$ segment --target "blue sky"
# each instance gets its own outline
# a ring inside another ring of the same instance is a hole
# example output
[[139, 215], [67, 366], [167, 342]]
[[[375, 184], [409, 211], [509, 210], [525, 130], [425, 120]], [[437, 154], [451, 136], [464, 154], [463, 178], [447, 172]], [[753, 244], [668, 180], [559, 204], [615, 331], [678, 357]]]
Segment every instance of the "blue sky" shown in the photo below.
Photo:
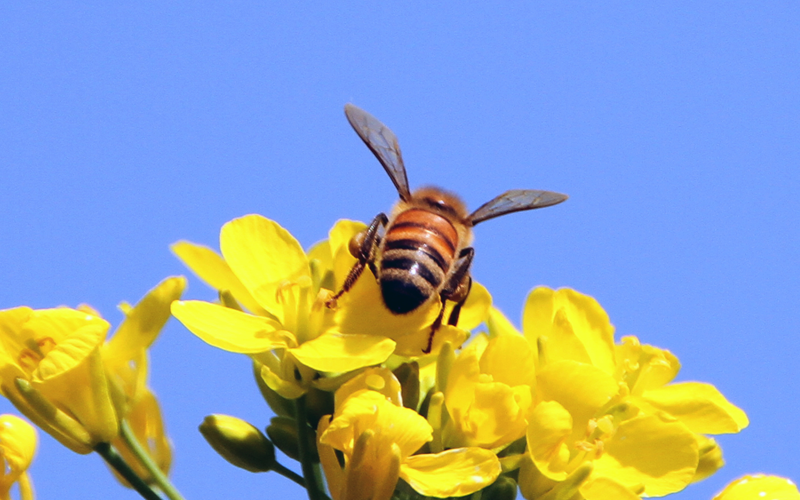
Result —
[[[348, 125], [341, 110], [347, 101], [365, 108], [390, 126], [401, 140], [411, 185], [437, 184], [459, 192], [472, 208], [510, 188], [533, 188], [567, 192], [571, 199], [557, 207], [499, 218], [476, 228], [474, 277], [489, 288], [497, 306], [518, 324], [526, 295], [533, 286], [572, 287], [599, 299], [618, 331], [674, 352], [684, 365], [679, 379], [711, 382], [750, 415], [751, 426], [738, 435], [720, 437], [728, 465], [715, 476], [673, 497], [709, 499], [730, 480], [747, 472], [768, 472], [799, 479], [798, 448], [800, 265], [800, 6], [794, 2], [546, 2], [390, 4], [386, 3], [146, 2], [30, 3], [0, 6], [0, 228], [0, 307], [91, 304], [117, 325], [117, 302], [136, 300], [165, 276], [187, 273], [167, 247], [181, 238], [217, 247], [220, 225], [237, 216], [256, 212], [280, 222], [307, 247], [324, 237], [337, 218], [369, 220], [397, 198], [391, 182]], [[161, 399], [175, 447], [174, 482], [187, 498], [303, 498], [303, 492], [276, 475], [254, 475], [231, 467], [212, 452], [195, 428], [210, 413], [236, 414], [263, 428], [270, 417], [253, 384], [247, 359], [207, 347], [173, 320], [152, 350], [151, 384]], [[40, 498], [137, 497], [117, 486], [97, 456], [78, 457], [45, 436], [32, 471]], [[186, 297], [211, 300], [213, 293], [192, 277]]]

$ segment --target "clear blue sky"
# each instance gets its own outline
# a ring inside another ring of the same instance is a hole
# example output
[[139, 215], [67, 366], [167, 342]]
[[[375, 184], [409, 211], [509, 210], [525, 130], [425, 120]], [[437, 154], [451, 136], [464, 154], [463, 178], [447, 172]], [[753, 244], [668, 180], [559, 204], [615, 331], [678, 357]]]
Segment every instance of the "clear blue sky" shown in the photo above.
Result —
[[[555, 208], [505, 217], [477, 227], [474, 276], [492, 291], [496, 304], [518, 324], [525, 296], [534, 285], [569, 286], [598, 298], [621, 335], [637, 334], [642, 341], [672, 350], [684, 363], [680, 379], [712, 382], [751, 416], [748, 430], [720, 438], [728, 464], [716, 476], [674, 497], [680, 499], [710, 499], [726, 482], [747, 472], [771, 472], [799, 480], [797, 419], [800, 396], [800, 258], [800, 5], [796, 2], [541, 2], [388, 4], [384, 2], [173, 2], [26, 3], [0, 5], [0, 307], [91, 304], [117, 325], [119, 300], [134, 301], [165, 276], [186, 272], [167, 246], [185, 238], [216, 247], [220, 225], [237, 216], [258, 212], [283, 224], [307, 247], [323, 237], [337, 218], [370, 219], [396, 198], [392, 184], [348, 125], [341, 110], [347, 101], [364, 107], [389, 125], [400, 138], [412, 186], [435, 184], [460, 192], [471, 208], [510, 188], [539, 188], [569, 193], [570, 201]], [[174, 482], [188, 498], [303, 499], [303, 492], [277, 475], [252, 475], [228, 465], [213, 453], [195, 429], [207, 413], [234, 413], [263, 428], [270, 417], [254, 386], [247, 358], [210, 349], [173, 320], [152, 351], [151, 384], [161, 399], [175, 447]], [[40, 498], [137, 498], [116, 485], [97, 456], [78, 457], [45, 436], [32, 471]], [[186, 297], [211, 300], [213, 293], [192, 277]]]

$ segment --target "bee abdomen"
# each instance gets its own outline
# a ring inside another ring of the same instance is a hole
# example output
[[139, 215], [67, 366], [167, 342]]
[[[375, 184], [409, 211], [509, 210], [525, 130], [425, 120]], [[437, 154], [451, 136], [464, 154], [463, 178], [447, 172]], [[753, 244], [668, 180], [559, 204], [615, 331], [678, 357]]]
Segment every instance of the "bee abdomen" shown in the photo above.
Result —
[[386, 233], [382, 250], [381, 262], [380, 281], [384, 302], [389, 309], [396, 314], [404, 314], [412, 311], [421, 306], [440, 289], [451, 266], [458, 243], [458, 234], [448, 220], [438, 215], [423, 210], [411, 209], [399, 214]]
[[395, 249], [385, 253], [381, 263], [380, 284], [385, 306], [395, 314], [404, 314], [415, 310], [428, 300], [434, 294], [444, 278], [444, 274], [434, 261], [411, 250], [399, 250]]

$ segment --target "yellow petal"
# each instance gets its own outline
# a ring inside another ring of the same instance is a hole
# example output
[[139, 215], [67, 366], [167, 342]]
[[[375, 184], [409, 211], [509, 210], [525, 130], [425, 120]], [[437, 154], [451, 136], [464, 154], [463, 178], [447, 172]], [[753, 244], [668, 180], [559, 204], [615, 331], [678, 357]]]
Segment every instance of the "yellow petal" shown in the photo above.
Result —
[[533, 290], [527, 299], [523, 315], [523, 332], [532, 344], [536, 344], [538, 338], [546, 339], [548, 361], [566, 359], [589, 363], [611, 374], [615, 372], [613, 328], [606, 313], [595, 299], [570, 289], [562, 289], [555, 291], [548, 288], [541, 287]]
[[217, 290], [227, 290], [246, 308], [255, 314], [262, 314], [264, 310], [258, 303], [242, 282], [233, 272], [227, 262], [217, 253], [208, 247], [185, 241], [180, 241], [173, 244], [170, 248], [177, 257], [202, 280], [211, 287]]
[[[20, 338], [24, 325], [30, 317], [33, 311], [30, 307], [17, 307], [12, 309], [0, 310], [0, 361], [3, 365], [10, 364], [17, 365], [20, 357], [19, 354], [21, 350], [25, 348], [24, 344], [25, 340]], [[13, 379], [9, 379], [6, 383], [13, 383]]]
[[259, 215], [249, 215], [227, 222], [221, 230], [220, 245], [223, 256], [232, 270], [262, 307], [283, 321], [283, 307], [278, 301], [277, 294], [279, 287], [286, 282], [296, 282], [302, 278], [310, 281], [310, 272], [306, 255], [297, 240], [287, 231], [276, 223]]
[[638, 395], [647, 390], [660, 387], [672, 381], [678, 373], [681, 366], [678, 358], [669, 351], [648, 345], [642, 345], [635, 336], [626, 336], [621, 339], [621, 343], [617, 347], [617, 356], [618, 368], [625, 370], [631, 367], [635, 372], [635, 382], [630, 388], [632, 394]]
[[492, 307], [489, 312], [489, 316], [487, 320], [487, 325], [491, 336], [512, 335], [520, 335], [520, 333], [508, 319], [499, 309]]
[[[83, 326], [71, 331], [67, 337], [62, 337], [61, 341], [55, 345], [39, 363], [33, 374], [33, 380], [42, 383], [74, 370], [79, 365], [84, 364], [89, 355], [102, 344], [109, 326], [104, 320], [88, 322]], [[38, 321], [30, 321], [27, 326], [35, 329]]]
[[570, 413], [573, 419], [576, 431], [575, 440], [580, 439], [577, 434], [583, 431], [590, 418], [616, 394], [619, 388], [618, 383], [606, 372], [594, 366], [573, 361], [559, 361], [545, 365], [537, 374], [537, 382], [536, 391], [542, 401], [557, 401]]
[[319, 371], [338, 373], [352, 371], [367, 366], [377, 365], [386, 360], [393, 353], [395, 346], [395, 342], [387, 338], [370, 335], [327, 333], [290, 350], [292, 354], [303, 364]]
[[488, 448], [497, 448], [510, 443], [523, 436], [527, 425], [526, 416], [531, 406], [531, 393], [528, 386], [521, 385], [512, 388], [502, 383], [480, 383], [475, 386], [474, 400], [469, 409], [466, 422], [458, 422], [468, 427], [467, 441], [470, 445]]
[[529, 425], [527, 432], [528, 452], [537, 468], [545, 477], [559, 482], [568, 476], [567, 466], [570, 456], [567, 440], [573, 430], [573, 421], [571, 416], [565, 408], [555, 401], [545, 401], [535, 407], [529, 419]]
[[686, 382], [669, 385], [645, 392], [641, 397], [645, 401], [657, 409], [664, 411], [679, 419], [694, 432], [704, 434], [710, 434], [733, 433], [738, 432], [747, 426], [749, 421], [745, 413], [740, 409], [732, 404], [711, 384], [696, 382]]
[[97, 340], [98, 344], [104, 339], [110, 324], [101, 318], [81, 311], [64, 307], [36, 310], [31, 313], [23, 328], [23, 334], [28, 334], [28, 338], [47, 339], [47, 343], [58, 343], [71, 336], [78, 330], [86, 326], [94, 325], [100, 330], [105, 330], [101, 339]]
[[699, 463], [692, 482], [698, 482], [712, 475], [725, 465], [721, 449], [714, 439], [697, 434], [695, 436], [698, 442], [699, 458]]
[[408, 457], [400, 468], [400, 476], [413, 488], [422, 495], [440, 498], [463, 496], [473, 493], [493, 483], [500, 473], [501, 469], [499, 461], [493, 452], [479, 448], [471, 447], [452, 449], [436, 454], [425, 454]]
[[14, 415], [5, 414], [0, 416], [0, 452], [7, 466], [11, 472], [20, 472], [26, 470], [30, 465], [35, 454], [38, 442], [37, 434], [35, 428], [24, 420]]
[[266, 365], [262, 365], [260, 372], [262, 379], [267, 385], [271, 389], [284, 398], [289, 399], [297, 399], [306, 393], [306, 389], [294, 380], [289, 381], [281, 378]]
[[280, 324], [273, 320], [263, 317], [255, 316], [218, 305], [200, 301], [175, 301], [172, 305], [172, 314], [187, 327], [190, 331], [211, 345], [227, 351], [248, 354], [263, 352], [278, 348], [293, 347], [296, 343], [293, 336], [287, 332], [280, 330]]
[[676, 420], [667, 418], [661, 415], [649, 415], [641, 414], [633, 418], [622, 422], [611, 439], [604, 441], [604, 454], [594, 461], [595, 469], [593, 477], [609, 477], [631, 489], [643, 484], [645, 493], [649, 496], [661, 496], [681, 490], [691, 482], [699, 461], [698, 446], [694, 436], [685, 425]]
[[156, 338], [170, 317], [170, 306], [173, 301], [179, 299], [186, 285], [186, 279], [180, 276], [167, 278], [147, 293], [143, 299], [134, 307], [127, 312], [125, 318], [111, 339], [103, 348], [107, 362], [110, 358], [124, 359], [129, 357], [138, 350], [147, 349]]
[[525, 384], [531, 387], [535, 386], [536, 373], [533, 352], [528, 341], [520, 335], [504, 335], [495, 337], [490, 340], [480, 360], [481, 373], [490, 374], [495, 382], [500, 382], [512, 387]]
[[354, 441], [354, 433], [360, 430], [372, 429], [382, 441], [394, 443], [399, 446], [403, 459], [415, 452], [425, 443], [432, 439], [432, 428], [424, 418], [412, 410], [394, 405], [382, 394], [369, 390], [364, 390], [346, 399], [341, 407], [337, 408], [335, 416], [328, 429], [321, 438], [322, 442], [347, 453], [351, 452]]
[[579, 489], [581, 494], [585, 500], [639, 500], [641, 497], [629, 489], [612, 478], [603, 476], [590, 478]]
[[800, 493], [795, 483], [788, 479], [776, 476], [756, 474], [742, 477], [731, 483], [712, 500], [751, 500], [758, 499], [781, 500], [800, 500]]
[[372, 390], [381, 393], [390, 401], [397, 406], [402, 406], [403, 401], [401, 395], [402, 387], [399, 381], [392, 371], [385, 367], [377, 368], [367, 369], [355, 377], [341, 385], [335, 394], [335, 408], [340, 407], [346, 399], [357, 392], [366, 389]]

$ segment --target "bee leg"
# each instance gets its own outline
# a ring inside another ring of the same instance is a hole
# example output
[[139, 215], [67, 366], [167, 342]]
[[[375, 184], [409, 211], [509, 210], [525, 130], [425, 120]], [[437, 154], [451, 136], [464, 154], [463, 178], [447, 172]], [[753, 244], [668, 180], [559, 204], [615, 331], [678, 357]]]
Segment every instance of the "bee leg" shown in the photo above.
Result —
[[441, 327], [445, 306], [447, 300], [455, 301], [456, 304], [448, 319], [448, 325], [454, 326], [457, 325], [461, 309], [467, 298], [471, 289], [472, 280], [469, 274], [469, 272], [474, 255], [474, 249], [468, 246], [461, 251], [452, 272], [449, 277], [447, 282], [440, 293], [441, 303], [441, 308], [437, 317], [431, 327], [426, 348], [422, 352], [426, 354], [431, 353], [433, 339], [436, 331]]
[[386, 226], [388, 222], [388, 217], [384, 214], [380, 212], [373, 220], [370, 225], [364, 232], [357, 235], [351, 240], [350, 251], [358, 260], [349, 273], [343, 284], [342, 289], [325, 302], [325, 306], [332, 309], [336, 307], [338, 299], [345, 293], [351, 289], [362, 273], [365, 267], [368, 266], [375, 276], [377, 272], [374, 261], [375, 259], [375, 251], [380, 241], [380, 237], [378, 234], [379, 229]]
[[464, 289], [463, 298], [457, 301], [448, 319], [448, 325], [456, 326], [458, 322], [461, 309], [463, 305], [466, 301], [468, 297], [471, 290], [472, 282], [472, 278], [468, 276], [466, 282], [461, 285], [458, 289]]

